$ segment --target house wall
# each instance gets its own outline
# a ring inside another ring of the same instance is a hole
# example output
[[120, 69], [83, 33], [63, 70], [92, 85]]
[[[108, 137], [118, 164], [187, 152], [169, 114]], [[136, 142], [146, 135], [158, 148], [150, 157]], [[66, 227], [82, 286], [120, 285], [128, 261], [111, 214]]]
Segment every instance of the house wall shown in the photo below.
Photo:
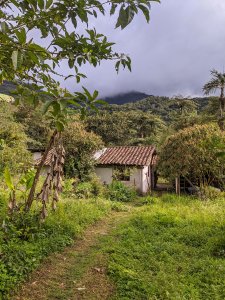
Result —
[[[41, 174], [42, 176], [46, 176], [50, 170], [50, 166], [45, 165], [42, 167]], [[41, 158], [43, 154], [43, 152], [39, 152], [37, 151], [32, 153], [33, 155], [33, 161], [35, 162], [36, 160]]]
[[95, 170], [96, 174], [100, 179], [102, 183], [110, 184], [112, 181], [113, 172], [113, 168], [111, 167], [106, 168], [105, 166], [105, 168], [101, 167], [96, 167]]
[[[148, 167], [143, 168], [136, 168], [131, 171], [130, 181], [121, 181], [124, 185], [129, 186], [134, 188], [141, 193], [146, 193], [148, 189], [148, 186], [147, 181], [144, 175], [144, 172], [148, 171]], [[110, 184], [112, 181], [113, 171], [113, 167], [96, 167], [95, 169], [96, 175], [100, 178], [101, 182], [105, 182], [106, 184]]]
[[147, 175], [149, 174], [148, 169], [150, 167], [146, 166], [142, 169], [142, 193], [145, 194], [148, 192], [149, 188], [150, 181], [150, 177]]
[[36, 151], [38, 152], [33, 152], [33, 159], [34, 161], [40, 158], [41, 158], [43, 153], [41, 152]]
[[134, 168], [136, 169], [131, 170], [130, 181], [121, 181], [127, 186], [129, 186], [134, 188], [138, 191], [142, 193], [142, 186], [141, 177], [142, 169], [138, 168]]

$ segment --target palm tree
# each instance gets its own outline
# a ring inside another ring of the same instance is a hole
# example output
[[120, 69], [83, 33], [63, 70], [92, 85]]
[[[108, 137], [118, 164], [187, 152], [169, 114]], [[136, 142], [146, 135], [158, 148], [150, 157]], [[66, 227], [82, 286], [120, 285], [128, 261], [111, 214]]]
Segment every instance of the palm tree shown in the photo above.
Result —
[[218, 123], [222, 131], [224, 131], [224, 119], [225, 101], [224, 95], [225, 85], [225, 73], [221, 73], [214, 69], [214, 70], [211, 71], [212, 78], [209, 82], [204, 85], [203, 90], [205, 95], [209, 95], [211, 93], [215, 93], [219, 88], [220, 92], [220, 96], [219, 98], [220, 106], [220, 117], [218, 121]]

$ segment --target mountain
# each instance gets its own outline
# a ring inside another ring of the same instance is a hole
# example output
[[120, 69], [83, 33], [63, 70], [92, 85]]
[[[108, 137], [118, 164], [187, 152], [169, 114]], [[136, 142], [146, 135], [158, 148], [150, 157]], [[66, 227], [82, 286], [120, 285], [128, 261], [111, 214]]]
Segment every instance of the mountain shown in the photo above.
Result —
[[105, 97], [104, 99], [107, 103], [112, 104], [122, 105], [124, 104], [133, 102], [133, 103], [148, 97], [150, 96], [146, 94], [141, 92], [135, 91], [130, 91], [132, 92], [123, 93], [114, 95], [114, 96], [109, 97]]

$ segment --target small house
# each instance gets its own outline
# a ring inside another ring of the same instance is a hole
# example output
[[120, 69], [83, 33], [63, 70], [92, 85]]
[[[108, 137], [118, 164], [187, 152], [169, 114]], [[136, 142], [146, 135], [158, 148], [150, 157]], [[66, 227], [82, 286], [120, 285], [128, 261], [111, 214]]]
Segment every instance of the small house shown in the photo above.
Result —
[[[52, 162], [52, 158], [55, 152], [54, 153], [54, 149], [51, 149], [48, 154], [45, 160], [44, 164], [42, 168], [41, 175], [47, 175], [50, 170], [51, 162]], [[41, 162], [42, 157], [44, 153], [44, 150], [40, 151], [33, 151], [34, 166], [35, 164], [36, 168]]]
[[146, 194], [147, 192], [152, 190], [155, 186], [156, 182], [156, 175], [155, 168], [157, 155], [156, 150], [154, 146], [117, 146], [115, 147], [109, 147], [97, 152], [95, 155], [96, 164], [95, 171], [97, 175], [103, 183], [107, 184], [111, 183], [113, 179], [119, 180], [128, 186], [133, 187], [142, 194]]

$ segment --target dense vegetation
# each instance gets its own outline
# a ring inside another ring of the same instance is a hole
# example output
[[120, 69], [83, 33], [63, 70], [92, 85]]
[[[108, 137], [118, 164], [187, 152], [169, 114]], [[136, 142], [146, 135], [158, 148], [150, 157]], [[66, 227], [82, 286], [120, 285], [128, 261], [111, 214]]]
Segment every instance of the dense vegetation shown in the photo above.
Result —
[[[87, 76], [81, 72], [81, 67], [87, 63], [95, 67], [104, 60], [114, 60], [116, 72], [121, 67], [131, 69], [131, 61], [128, 56], [113, 51], [113, 43], [90, 26], [90, 18], [105, 13], [105, 3], [110, 5], [110, 15], [117, 14], [116, 27], [125, 28], [140, 10], [149, 22], [151, 4], [152, 0], [126, 1], [122, 0], [102, 2], [97, 0], [80, 1], [74, 0], [32, 0], [4, 1], [0, 2], [1, 33], [0, 80], [1, 89], [0, 102], [0, 292], [0, 298], [8, 299], [13, 288], [27, 277], [50, 253], [61, 250], [79, 236], [88, 225], [94, 223], [112, 210], [130, 211], [133, 204], [148, 204], [118, 229], [117, 243], [110, 243], [108, 251], [111, 255], [108, 270], [117, 286], [116, 299], [165, 299], [184, 298], [191, 299], [224, 298], [223, 280], [224, 264], [224, 222], [222, 218], [224, 201], [225, 176], [224, 163], [224, 93], [225, 75], [215, 70], [211, 71], [212, 78], [204, 87], [205, 95], [220, 90], [220, 97], [202, 98], [193, 99], [179, 95], [172, 98], [142, 95], [145, 99], [137, 101], [139, 95], [129, 95], [131, 103], [103, 106], [97, 91], [89, 92], [84, 86], [82, 92], [77, 91], [73, 93], [61, 88], [58, 79], [73, 77], [76, 83]], [[160, 156], [161, 174], [169, 180], [179, 176], [188, 176], [199, 188], [205, 202], [191, 198], [177, 198], [172, 195], [156, 199], [151, 196], [138, 200], [136, 192], [115, 179], [106, 187], [94, 175], [94, 152], [108, 145], [145, 145], [156, 144]], [[39, 163], [34, 167], [31, 151], [45, 150]], [[71, 74], [59, 74], [65, 62], [70, 67]], [[50, 165], [47, 174], [42, 173], [45, 160]], [[82, 21], [84, 34], [78, 34], [77, 27]], [[129, 203], [124, 206], [121, 202]]]
[[225, 265], [224, 212], [224, 199], [210, 202], [201, 202], [197, 199], [192, 199], [185, 197], [178, 198], [173, 195], [164, 195], [160, 198], [149, 198], [149, 205], [142, 208], [133, 215], [131, 219], [117, 229], [113, 237], [108, 241], [106, 249], [109, 259], [109, 273], [116, 286], [116, 293], [112, 299], [160, 299], [164, 300], [183, 299], [225, 299], [225, 281]]
[[[3, 225], [0, 230], [1, 276], [0, 290], [3, 299], [7, 299], [10, 291], [41, 263], [43, 258], [53, 252], [61, 250], [72, 242], [86, 227], [113, 210], [119, 211], [124, 209], [117, 201], [126, 202], [136, 201], [137, 193], [118, 182], [114, 182], [108, 187], [102, 186], [93, 175], [94, 162], [92, 156], [94, 151], [107, 145], [123, 145], [157, 144], [164, 164], [161, 174], [168, 178], [180, 175], [201, 177], [200, 175], [213, 175], [204, 179], [203, 185], [212, 185], [224, 189], [224, 137], [216, 124], [216, 111], [215, 106], [217, 98], [212, 98], [202, 112], [196, 112], [196, 105], [190, 100], [169, 99], [175, 106], [168, 119], [164, 119], [159, 115], [136, 109], [109, 112], [110, 107], [99, 111], [96, 115], [90, 114], [83, 121], [71, 108], [69, 125], [62, 135], [67, 152], [65, 160], [65, 173], [68, 179], [64, 182], [64, 193], [56, 212], [50, 210], [45, 222], [40, 222], [41, 202], [35, 202], [31, 211], [26, 213], [23, 209], [33, 172], [30, 168], [32, 164], [29, 148], [34, 150], [45, 147], [49, 136], [54, 128], [50, 119], [43, 117], [38, 108], [34, 111], [31, 107], [15, 106], [10, 103], [2, 102], [0, 110], [2, 126], [0, 131], [1, 141], [0, 153], [2, 172], [7, 165], [12, 176], [13, 190], [3, 191], [6, 187], [4, 181], [9, 180], [7, 171], [1, 178], [1, 197], [0, 221]], [[178, 199], [174, 196], [163, 196], [161, 200], [150, 197], [139, 200], [147, 206], [134, 215], [128, 223], [118, 229], [116, 236], [118, 243], [111, 247], [111, 241], [107, 251], [110, 253], [108, 270], [111, 278], [117, 286], [115, 299], [145, 299], [146, 295], [160, 299], [171, 299], [188, 295], [186, 299], [204, 299], [215, 296], [219, 299], [223, 299], [223, 268], [224, 242], [222, 236], [223, 226], [222, 217], [223, 193], [210, 189], [203, 199], [212, 202], [201, 202], [190, 198]], [[8, 214], [8, 202], [15, 193], [18, 202], [13, 214]], [[207, 266], [212, 265], [219, 271], [213, 272]], [[11, 150], [13, 155], [5, 155], [6, 148], [9, 154]], [[178, 102], [188, 101], [183, 105]], [[176, 284], [178, 277], [182, 279]], [[191, 169], [194, 163], [195, 169]], [[40, 191], [40, 185], [36, 191]], [[192, 259], [187, 259], [191, 255]], [[202, 280], [207, 276], [207, 280]]]
[[98, 200], [74, 201], [70, 199], [64, 199], [59, 205], [57, 212], [50, 214], [45, 222], [41, 224], [38, 222], [39, 218], [39, 208], [38, 204], [30, 213], [17, 213], [12, 216], [7, 216], [7, 194], [0, 190], [0, 221], [2, 225], [0, 233], [0, 251], [1, 255], [0, 270], [0, 299], [8, 299], [9, 293], [13, 291], [19, 282], [23, 281], [31, 271], [35, 269], [46, 256], [53, 252], [58, 251], [73, 243], [75, 238], [79, 237], [87, 226], [97, 221], [110, 211], [110, 203], [105, 201]]
[[222, 189], [224, 185], [224, 178], [225, 170], [224, 172], [225, 163], [224, 156], [220, 156], [220, 150], [217, 145], [225, 145], [225, 136], [221, 134], [221, 132], [217, 126], [213, 125], [196, 125], [182, 130], [168, 138], [161, 150], [159, 166], [163, 175], [168, 178], [173, 178], [180, 176], [187, 178], [194, 184], [197, 186], [208, 186], [213, 185]]

